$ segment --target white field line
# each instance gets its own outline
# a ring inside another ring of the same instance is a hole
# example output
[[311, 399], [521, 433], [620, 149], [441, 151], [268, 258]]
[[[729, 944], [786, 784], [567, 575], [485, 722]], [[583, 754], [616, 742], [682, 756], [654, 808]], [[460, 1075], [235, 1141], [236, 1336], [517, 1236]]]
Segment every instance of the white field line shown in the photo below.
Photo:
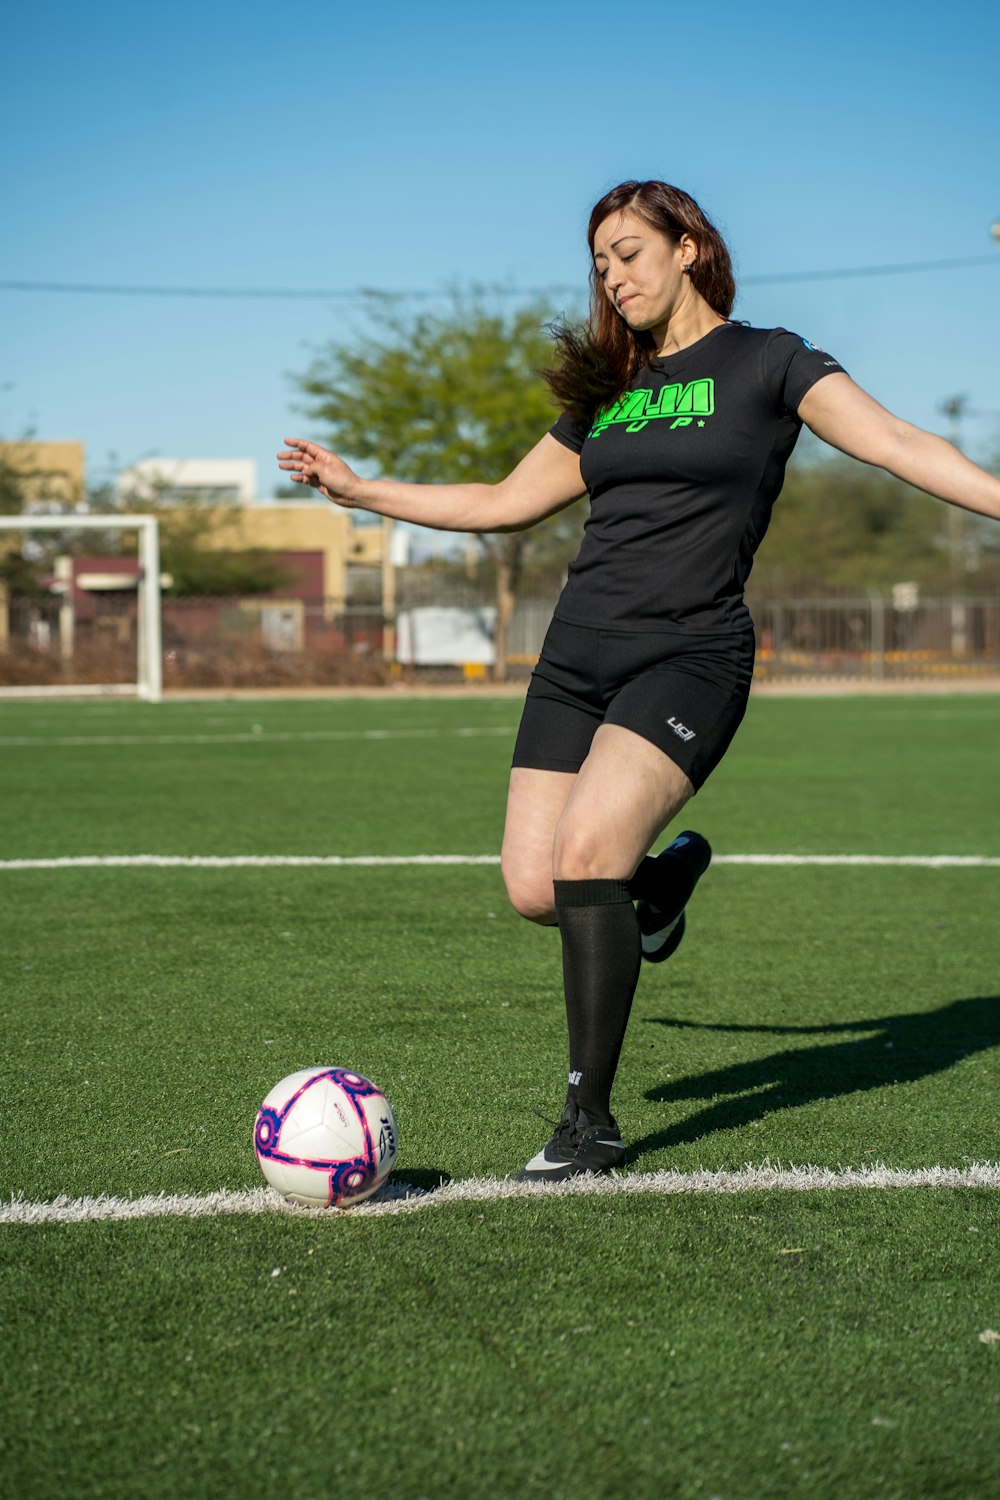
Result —
[[951, 1188], [1000, 1189], [1000, 1163], [974, 1163], [967, 1167], [896, 1170], [877, 1164], [858, 1168], [782, 1167], [764, 1163], [737, 1171], [707, 1170], [578, 1176], [563, 1183], [523, 1183], [510, 1178], [478, 1178], [444, 1184], [436, 1189], [422, 1189], [390, 1181], [374, 1198], [345, 1210], [320, 1210], [291, 1206], [269, 1188], [222, 1190], [198, 1196], [148, 1195], [130, 1199], [105, 1196], [37, 1202], [16, 1198], [0, 1205], [0, 1224], [39, 1224], [272, 1214], [348, 1219], [400, 1215], [420, 1209], [469, 1202], [484, 1203], [523, 1198], [655, 1195], [728, 1195], [753, 1192], [837, 1191], [850, 1189]]
[[[496, 866], [501, 862], [498, 855], [459, 855], [433, 854], [340, 856], [336, 855], [89, 855], [43, 858], [17, 858], [0, 860], [0, 873], [7, 871], [119, 868], [144, 868], [227, 869], [231, 868], [439, 866]], [[715, 855], [712, 866], [737, 866], [901, 867], [931, 869], [1000, 868], [1000, 857], [971, 855], [757, 854]]]
[[303, 856], [224, 856], [114, 855], [108, 856], [81, 856], [44, 859], [16, 859], [0, 861], [0, 870], [54, 870], [80, 868], [180, 868], [203, 869], [304, 867], [400, 866], [499, 865], [498, 855]]
[[985, 856], [933, 855], [915, 855], [909, 856], [848, 854], [836, 855], [808, 854], [741, 854], [713, 856], [712, 865], [791, 866], [907, 867], [934, 869], [947, 868], [1000, 868], [1000, 857]]
[[267, 731], [261, 728], [246, 732], [45, 736], [0, 736], [0, 748], [45, 748], [102, 746], [183, 745], [293, 742], [352, 741], [440, 738], [470, 738], [513, 735], [517, 725], [483, 727], [371, 729], [367, 730]]

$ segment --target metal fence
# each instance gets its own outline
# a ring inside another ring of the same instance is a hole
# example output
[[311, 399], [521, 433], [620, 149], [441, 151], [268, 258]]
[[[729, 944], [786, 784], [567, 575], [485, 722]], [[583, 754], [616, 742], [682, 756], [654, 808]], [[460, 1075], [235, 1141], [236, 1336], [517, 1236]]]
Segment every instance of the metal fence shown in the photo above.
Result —
[[[385, 659], [391, 639], [380, 605], [353, 605], [337, 599], [187, 598], [162, 600], [163, 677], [164, 687], [248, 687], [377, 684], [390, 680], [392, 664]], [[84, 609], [70, 613], [61, 599], [51, 596], [11, 600], [0, 612], [0, 685], [17, 687], [99, 683], [111, 685], [135, 682], [138, 644], [138, 619], [135, 594], [124, 591], [100, 595]]]
[[916, 597], [896, 590], [896, 596], [878, 594], [836, 598], [760, 599], [751, 601], [758, 641], [757, 681], [784, 681], [807, 677], [923, 681], [952, 677], [981, 678], [1000, 675], [1000, 598]]
[[[751, 597], [758, 643], [757, 680], [771, 683], [824, 679], [881, 682], [1000, 678], [1000, 597], [923, 597], [897, 590], [893, 593], [830, 597]], [[379, 601], [263, 598], [163, 600], [164, 683], [167, 687], [315, 685], [388, 682], [400, 673], [395, 661], [396, 621], [384, 618]], [[12, 600], [0, 609], [0, 684], [128, 682], [135, 678], [137, 624], [135, 595], [124, 592], [99, 596], [90, 608], [68, 617], [64, 602], [54, 595]], [[556, 600], [551, 597], [520, 600], [508, 633], [507, 665], [510, 676], [526, 675], [537, 657]], [[432, 599], [442, 610], [475, 611], [489, 619], [493, 600], [484, 590], [447, 581], [400, 594], [403, 610]], [[447, 666], [436, 665], [433, 676], [461, 678], [465, 664], [459, 655]], [[406, 666], [407, 675], [421, 676], [420, 663]]]
[[[753, 597], [749, 600], [757, 637], [756, 681], [791, 682], [799, 679], [910, 680], [916, 683], [944, 679], [1000, 677], [1000, 598], [917, 597], [906, 589], [883, 595], [785, 598]], [[518, 664], [535, 660], [555, 601], [520, 602], [510, 634], [510, 658]]]

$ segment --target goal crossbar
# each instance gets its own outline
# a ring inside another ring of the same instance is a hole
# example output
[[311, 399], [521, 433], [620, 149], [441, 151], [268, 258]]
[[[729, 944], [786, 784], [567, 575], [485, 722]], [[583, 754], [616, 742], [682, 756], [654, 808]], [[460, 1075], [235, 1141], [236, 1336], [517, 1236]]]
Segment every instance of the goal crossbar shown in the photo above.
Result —
[[162, 696], [162, 657], [159, 524], [157, 517], [149, 514], [71, 515], [31, 515], [0, 516], [0, 531], [41, 531], [105, 530], [134, 531], [138, 532], [138, 620], [137, 681], [133, 684], [107, 684], [25, 688], [0, 688], [0, 696], [51, 696], [133, 692], [141, 699], [158, 703]]

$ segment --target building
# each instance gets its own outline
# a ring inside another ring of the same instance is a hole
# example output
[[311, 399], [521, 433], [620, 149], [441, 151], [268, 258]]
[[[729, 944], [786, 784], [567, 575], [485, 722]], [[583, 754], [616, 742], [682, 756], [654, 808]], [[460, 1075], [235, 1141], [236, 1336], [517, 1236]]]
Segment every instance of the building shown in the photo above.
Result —
[[[204, 547], [226, 551], [264, 550], [293, 562], [292, 575], [310, 579], [311, 592], [331, 601], [348, 602], [358, 594], [381, 594], [383, 568], [392, 525], [336, 506], [302, 488], [302, 499], [258, 499], [256, 463], [248, 459], [198, 459], [154, 458], [140, 461], [118, 475], [117, 489], [121, 502], [133, 510], [144, 504], [152, 509], [193, 503], [205, 507]], [[306, 563], [305, 554], [319, 554], [319, 573]], [[393, 562], [399, 563], [398, 540], [393, 550]], [[304, 590], [297, 584], [290, 592], [300, 597]]]
[[[170, 576], [164, 576], [163, 633], [180, 649], [251, 632], [268, 651], [301, 651], [319, 639], [338, 649], [385, 653], [393, 650], [394, 568], [405, 561], [405, 535], [393, 535], [393, 522], [335, 506], [306, 489], [286, 499], [258, 499], [256, 466], [251, 459], [155, 459], [140, 461], [117, 476], [116, 488], [119, 510], [160, 514], [162, 537], [169, 537], [171, 509], [196, 510], [199, 551], [239, 554], [258, 551], [273, 556], [283, 576], [278, 587], [246, 598], [203, 599], [170, 598]], [[64, 661], [96, 641], [124, 640], [134, 629], [139, 568], [135, 552], [113, 555], [84, 554], [86, 533], [80, 533], [82, 546], [54, 559], [46, 598], [14, 612], [0, 584], [0, 651], [11, 638], [29, 640], [36, 646], [57, 645]], [[32, 509], [62, 512], [85, 491], [82, 444], [12, 444], [23, 473], [32, 478]], [[168, 546], [163, 567], [170, 569]]]
[[84, 503], [86, 497], [84, 444], [76, 440], [56, 441], [21, 440], [0, 443], [0, 469], [7, 471], [5, 489], [9, 489], [11, 502], [16, 499], [20, 508], [40, 513], [63, 510]]
[[257, 501], [257, 465], [250, 459], [186, 459], [157, 457], [140, 460], [118, 474], [116, 486], [120, 501], [134, 510], [139, 503], [155, 506], [194, 504], [207, 505], [251, 505]]

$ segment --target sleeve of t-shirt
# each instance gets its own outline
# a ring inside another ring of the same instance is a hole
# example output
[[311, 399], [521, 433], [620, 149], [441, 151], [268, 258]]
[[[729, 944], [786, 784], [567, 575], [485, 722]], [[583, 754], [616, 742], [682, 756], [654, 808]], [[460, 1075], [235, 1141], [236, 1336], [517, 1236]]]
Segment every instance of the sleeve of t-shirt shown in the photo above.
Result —
[[593, 422], [572, 417], [569, 413], [563, 412], [550, 430], [550, 435], [562, 444], [577, 454], [581, 452], [583, 443], [589, 432]]
[[771, 331], [766, 342], [764, 353], [764, 377], [771, 404], [777, 412], [796, 414], [799, 403], [811, 387], [826, 375], [837, 372], [846, 373], [837, 359], [799, 335], [778, 327]]

